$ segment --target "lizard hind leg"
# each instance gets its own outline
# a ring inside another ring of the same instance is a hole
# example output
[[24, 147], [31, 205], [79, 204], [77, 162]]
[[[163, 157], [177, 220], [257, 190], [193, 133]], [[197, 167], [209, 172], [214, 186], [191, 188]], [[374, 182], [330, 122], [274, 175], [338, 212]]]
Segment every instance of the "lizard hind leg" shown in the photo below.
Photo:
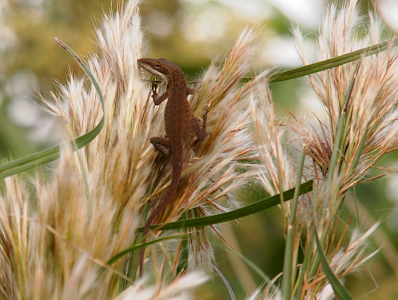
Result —
[[206, 125], [208, 110], [209, 108], [207, 107], [205, 112], [203, 116], [202, 123], [201, 120], [199, 118], [194, 116], [192, 119], [192, 126], [195, 133], [199, 141], [200, 140], [204, 140], [211, 134], [206, 132]]
[[168, 156], [170, 152], [170, 142], [168, 138], [164, 137], [152, 137], [151, 136], [150, 141], [156, 149], [157, 150], [165, 156]]
[[[164, 137], [152, 137], [151, 136], [150, 141], [156, 149], [157, 150], [165, 156], [168, 156], [170, 152], [170, 142], [168, 138]], [[142, 238], [142, 243], [146, 242], [147, 235], [151, 226], [153, 221], [158, 214], [158, 210], [162, 210], [159, 208], [155, 208], [155, 209], [149, 217], [145, 224]], [[140, 252], [139, 263], [139, 269], [140, 275], [142, 278], [143, 273], [143, 269], [145, 252], [145, 247], [143, 247]]]

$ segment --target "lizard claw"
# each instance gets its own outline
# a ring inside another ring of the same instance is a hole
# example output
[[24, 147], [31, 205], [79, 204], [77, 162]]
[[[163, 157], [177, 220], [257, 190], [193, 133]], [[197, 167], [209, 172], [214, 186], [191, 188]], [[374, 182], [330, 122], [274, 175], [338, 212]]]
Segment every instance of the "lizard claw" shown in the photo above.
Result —
[[152, 90], [153, 95], [157, 95], [157, 91], [158, 83], [157, 81], [153, 81], [152, 84], [151, 90]]
[[159, 97], [158, 96], [157, 90], [158, 86], [158, 82], [157, 81], [153, 81], [152, 84], [151, 91], [152, 89], [152, 97], [155, 103], [156, 104], [158, 100]]
[[152, 83], [152, 87], [151, 88], [153, 92], [156, 92], [158, 86], [158, 82], [157, 81], [153, 81]]

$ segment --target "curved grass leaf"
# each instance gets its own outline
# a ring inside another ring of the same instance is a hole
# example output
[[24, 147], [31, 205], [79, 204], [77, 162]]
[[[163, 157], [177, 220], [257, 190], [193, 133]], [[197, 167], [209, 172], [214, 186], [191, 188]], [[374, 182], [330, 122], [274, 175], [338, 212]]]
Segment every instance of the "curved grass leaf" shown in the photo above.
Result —
[[[61, 146], [59, 145], [52, 148], [45, 150], [36, 153], [1, 165], [0, 168], [0, 180], [5, 178], [31, 169], [58, 159], [60, 155]], [[74, 51], [60, 40], [56, 37], [55, 41], [73, 57], [90, 79], [98, 94], [100, 99], [103, 111], [104, 111], [104, 101], [102, 93], [97, 82], [92, 74], [80, 59], [74, 52]], [[102, 128], [104, 123], [104, 118], [103, 116], [100, 122], [93, 130], [69, 143], [72, 143], [74, 150], [80, 149], [89, 143], [98, 135]]]
[[284, 81], [308, 75], [336, 67], [359, 59], [363, 56], [369, 56], [386, 50], [390, 47], [394, 47], [398, 45], [398, 39], [393, 39], [374, 45], [349, 53], [326, 60], [294, 69], [276, 73], [270, 76], [269, 82], [277, 82]]
[[330, 267], [326, 258], [323, 251], [322, 246], [320, 242], [317, 234], [315, 230], [315, 239], [317, 246], [317, 252], [319, 256], [322, 266], [323, 269], [328, 280], [332, 286], [334, 292], [338, 299], [350, 300], [354, 299], [350, 294], [346, 288], [341, 284], [339, 280], [334, 274]]
[[188, 234], [183, 234], [185, 235], [179, 235], [163, 237], [159, 238], [143, 243], [137, 244], [122, 251], [110, 259], [105, 264], [110, 265], [126, 255], [142, 248], [142, 247], [146, 247], [152, 244], [155, 244], [160, 242], [163, 241], [175, 239], [188, 239]]
[[[167, 230], [185, 228], [206, 226], [229, 221], [253, 214], [266, 209], [280, 204], [280, 194], [259, 201], [245, 207], [229, 212], [212, 216], [195, 218], [196, 219], [183, 220], [163, 225], [162, 224], [158, 224], [151, 226], [151, 230], [162, 226], [162, 230]], [[187, 239], [189, 235], [185, 235], [169, 236], [160, 238], [143, 243], [137, 244], [122, 251], [106, 262], [107, 265], [109, 265], [126, 256], [126, 255], [144, 247], [166, 240], [173, 239]], [[301, 195], [312, 191], [313, 185], [313, 179], [300, 185], [300, 189], [298, 195]], [[294, 196], [296, 188], [293, 188], [283, 193], [285, 201], [291, 200]], [[143, 231], [143, 227], [139, 227], [136, 231]], [[252, 268], [253, 265], [249, 264]]]
[[[280, 195], [278, 194], [263, 200], [261, 200], [250, 205], [225, 213], [209, 216], [186, 220], [182, 220], [166, 224], [157, 224], [150, 227], [153, 229], [160, 227], [164, 230], [168, 230], [184, 228], [200, 227], [205, 226], [212, 225], [229, 221], [235, 220], [239, 218], [247, 216], [272, 207], [280, 204]], [[312, 191], [313, 181], [311, 180], [300, 185], [300, 191], [299, 195], [302, 195]], [[283, 193], [284, 200], [287, 201], [292, 199], [294, 195], [295, 187]], [[141, 227], [136, 230], [138, 231], [142, 231], [144, 227]]]

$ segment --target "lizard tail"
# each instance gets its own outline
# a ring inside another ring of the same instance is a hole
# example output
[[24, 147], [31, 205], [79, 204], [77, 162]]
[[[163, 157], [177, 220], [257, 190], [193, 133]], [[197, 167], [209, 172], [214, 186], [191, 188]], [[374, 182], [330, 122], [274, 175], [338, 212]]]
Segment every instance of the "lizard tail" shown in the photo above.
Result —
[[[146, 222], [144, 227], [142, 243], [146, 242], [147, 235], [151, 226], [153, 222], [157, 217], [166, 207], [173, 198], [178, 188], [182, 172], [183, 162], [183, 147], [178, 147], [177, 149], [173, 148], [172, 153], [172, 178], [171, 183], [165, 195], [162, 197], [157, 206], [152, 212]], [[143, 274], [143, 265], [144, 259], [145, 247], [142, 247], [140, 253], [139, 267], [140, 271], [141, 278]]]

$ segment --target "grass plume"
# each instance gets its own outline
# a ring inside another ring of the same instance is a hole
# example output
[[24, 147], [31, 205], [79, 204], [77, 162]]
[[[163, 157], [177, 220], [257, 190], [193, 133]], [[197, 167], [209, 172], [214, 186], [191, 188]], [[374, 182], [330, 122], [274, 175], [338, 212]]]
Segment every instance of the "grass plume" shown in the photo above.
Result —
[[[140, 1], [132, 0], [121, 4], [114, 16], [105, 16], [96, 33], [99, 53], [88, 56], [86, 63], [100, 85], [105, 101], [105, 122], [102, 131], [88, 146], [75, 152], [68, 146], [63, 147], [59, 161], [51, 166], [51, 173], [46, 177], [39, 172], [34, 178], [11, 177], [4, 180], [5, 186], [0, 196], [0, 296], [7, 299], [188, 299], [191, 290], [206, 280], [214, 258], [211, 240], [215, 237], [224, 239], [217, 226], [186, 230], [187, 239], [157, 243], [146, 248], [145, 276], [143, 280], [136, 279], [138, 254], [133, 253], [111, 265], [104, 263], [129, 247], [139, 245], [141, 237], [136, 231], [170, 185], [171, 175], [169, 160], [158, 153], [149, 142], [151, 137], [164, 135], [164, 104], [157, 107], [152, 103], [150, 86], [138, 69], [137, 59], [143, 57], [142, 48], [143, 40], [139, 12]], [[280, 274], [267, 286], [253, 294], [252, 299], [311, 298], [329, 299], [333, 297], [330, 282], [320, 266], [314, 236], [318, 236], [335, 275], [340, 279], [361, 267], [373, 254], [365, 254], [366, 238], [375, 230], [376, 224], [361, 236], [356, 229], [349, 238], [349, 220], [344, 226], [343, 234], [338, 236], [339, 215], [348, 189], [362, 182], [377, 177], [370, 172], [375, 164], [383, 155], [396, 149], [398, 144], [397, 107], [397, 55], [394, 49], [361, 59], [360, 65], [352, 63], [309, 76], [309, 81], [326, 113], [326, 120], [319, 118], [312, 122], [279, 120], [275, 113], [271, 90], [268, 86], [268, 72], [261, 73], [247, 82], [241, 83], [255, 66], [256, 36], [253, 30], [244, 29], [222, 65], [212, 63], [198, 79], [195, 92], [189, 99], [193, 113], [200, 117], [208, 106], [207, 130], [211, 133], [208, 139], [198, 142], [192, 141], [191, 150], [185, 156], [182, 178], [173, 203], [161, 213], [155, 223], [169, 223], [182, 218], [193, 218], [225, 212], [240, 206], [237, 194], [248, 183], [259, 182], [267, 193], [275, 195], [295, 186], [299, 175], [297, 150], [307, 149], [302, 182], [315, 177], [314, 193], [301, 196], [295, 206], [280, 199], [291, 249], [285, 254], [286, 274]], [[318, 41], [319, 49], [317, 60], [323, 60], [380, 42], [382, 27], [372, 14], [367, 32], [357, 36], [357, 29], [362, 29], [355, 0], [338, 9], [332, 5], [325, 17]], [[103, 116], [97, 93], [84, 79], [70, 74], [69, 81], [48, 99], [43, 98], [49, 112], [65, 122], [65, 141], [93, 130]], [[301, 32], [293, 30], [304, 64], [308, 64]], [[150, 240], [175, 234], [158, 228], [153, 230]], [[305, 255], [302, 261], [298, 259], [300, 251]]]

